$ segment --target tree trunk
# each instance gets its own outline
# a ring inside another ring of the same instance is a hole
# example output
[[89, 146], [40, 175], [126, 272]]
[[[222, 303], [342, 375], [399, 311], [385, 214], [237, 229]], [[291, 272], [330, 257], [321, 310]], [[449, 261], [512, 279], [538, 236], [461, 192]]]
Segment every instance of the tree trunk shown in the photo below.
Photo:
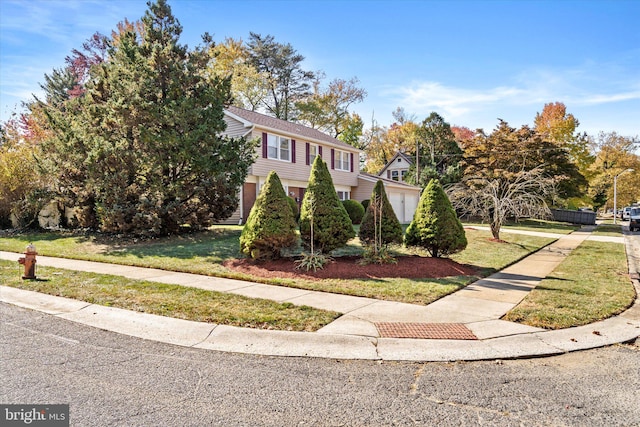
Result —
[[492, 222], [491, 225], [491, 231], [494, 239], [498, 240], [500, 239], [499, 235], [500, 231], [500, 224], [499, 224]]

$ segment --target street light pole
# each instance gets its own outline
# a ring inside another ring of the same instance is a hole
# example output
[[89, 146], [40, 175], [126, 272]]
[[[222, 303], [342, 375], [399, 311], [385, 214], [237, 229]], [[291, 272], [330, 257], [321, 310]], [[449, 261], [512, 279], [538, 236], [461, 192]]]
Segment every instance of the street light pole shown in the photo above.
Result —
[[614, 176], [614, 225], [617, 224], [617, 220], [616, 222], [617, 216], [617, 178], [627, 172], [632, 172], [635, 170], [630, 168], [629, 168]]

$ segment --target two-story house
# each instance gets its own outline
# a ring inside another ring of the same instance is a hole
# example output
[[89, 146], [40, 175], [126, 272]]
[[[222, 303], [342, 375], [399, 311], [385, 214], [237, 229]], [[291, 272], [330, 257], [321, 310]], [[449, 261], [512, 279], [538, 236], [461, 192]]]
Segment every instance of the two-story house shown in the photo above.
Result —
[[359, 171], [360, 150], [320, 131], [303, 125], [286, 121], [262, 114], [231, 106], [225, 110], [225, 120], [227, 124], [225, 135], [233, 137], [243, 136], [260, 141], [257, 151], [257, 159], [251, 167], [244, 184], [240, 190], [240, 207], [227, 222], [237, 224], [246, 222], [251, 209], [268, 174], [272, 170], [276, 171], [287, 194], [301, 203], [306, 189], [313, 162], [316, 156], [320, 156], [327, 164], [338, 196], [342, 200], [351, 199], [361, 201], [370, 198], [374, 186], [378, 179], [382, 179], [389, 199], [400, 222], [407, 223], [411, 221], [420, 196], [420, 189], [402, 182], [363, 173]]
[[338, 196], [343, 200], [350, 199], [352, 192], [358, 184], [360, 150], [315, 129], [262, 114], [230, 106], [225, 111], [225, 120], [227, 124], [226, 135], [234, 137], [243, 136], [252, 139], [258, 138], [261, 144], [258, 148], [257, 159], [250, 169], [241, 193], [239, 209], [229, 221], [234, 223], [245, 222], [261, 188], [271, 170], [276, 171], [287, 194], [301, 203], [307, 186], [312, 165], [316, 156], [320, 156], [327, 164]]

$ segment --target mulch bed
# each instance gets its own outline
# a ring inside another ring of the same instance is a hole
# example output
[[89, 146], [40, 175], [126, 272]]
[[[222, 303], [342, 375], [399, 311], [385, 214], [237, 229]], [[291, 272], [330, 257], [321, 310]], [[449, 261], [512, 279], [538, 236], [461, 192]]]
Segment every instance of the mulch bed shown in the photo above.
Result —
[[452, 276], [469, 275], [477, 275], [477, 269], [471, 266], [459, 264], [449, 259], [412, 256], [398, 256], [396, 264], [374, 264], [362, 265], [357, 262], [362, 258], [354, 255], [335, 258], [322, 269], [317, 271], [300, 269], [296, 270], [294, 259], [289, 258], [266, 262], [256, 261], [252, 259], [236, 259], [224, 261], [223, 265], [232, 270], [263, 278], [289, 278], [294, 279], [299, 278], [307, 280], [319, 280], [332, 278], [340, 279], [393, 278], [436, 278]]

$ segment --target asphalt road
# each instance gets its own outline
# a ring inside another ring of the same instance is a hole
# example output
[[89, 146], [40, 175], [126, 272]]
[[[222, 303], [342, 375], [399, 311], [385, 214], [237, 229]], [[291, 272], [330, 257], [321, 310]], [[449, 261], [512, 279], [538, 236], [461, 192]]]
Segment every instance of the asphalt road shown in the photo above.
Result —
[[459, 363], [399, 363], [268, 357], [223, 353], [173, 346], [120, 335], [0, 303], [0, 403], [70, 403], [71, 425], [84, 426], [300, 426], [485, 425], [508, 426], [519, 425], [640, 426], [640, 342], [542, 359]]

